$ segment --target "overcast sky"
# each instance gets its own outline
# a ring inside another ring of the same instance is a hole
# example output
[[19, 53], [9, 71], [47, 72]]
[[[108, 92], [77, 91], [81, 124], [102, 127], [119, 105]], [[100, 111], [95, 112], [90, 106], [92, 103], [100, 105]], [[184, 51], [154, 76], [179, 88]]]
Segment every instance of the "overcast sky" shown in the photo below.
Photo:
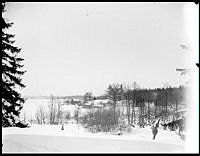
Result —
[[184, 83], [184, 79], [176, 70], [176, 68], [182, 68], [191, 66], [191, 54], [183, 50], [180, 45], [183, 44], [189, 45], [191, 43], [187, 36], [187, 28], [185, 10], [186, 3], [118, 3], [52, 3], [24, 3], [7, 3], [7, 11], [4, 16], [14, 24], [9, 31], [15, 34], [16, 44], [22, 48], [21, 55], [24, 59], [24, 69], [28, 71], [23, 77], [23, 82], [28, 86], [21, 91], [25, 95], [48, 95], [52, 94], [57, 95], [82, 95], [87, 91], [92, 91], [96, 96], [104, 93], [109, 84], [116, 83], [131, 83], [135, 81], [142, 87], [148, 88], [163, 87], [165, 81], [172, 86], [177, 86]]

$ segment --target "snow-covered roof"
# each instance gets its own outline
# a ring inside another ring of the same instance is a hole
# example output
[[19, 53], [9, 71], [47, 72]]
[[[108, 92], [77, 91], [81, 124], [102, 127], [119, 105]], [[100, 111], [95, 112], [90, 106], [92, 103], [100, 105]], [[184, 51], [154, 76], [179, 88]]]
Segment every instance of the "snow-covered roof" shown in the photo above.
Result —
[[92, 105], [93, 105], [93, 101], [89, 101], [83, 104], [89, 106]]
[[110, 101], [107, 99], [104, 100], [94, 100], [94, 104], [107, 103]]

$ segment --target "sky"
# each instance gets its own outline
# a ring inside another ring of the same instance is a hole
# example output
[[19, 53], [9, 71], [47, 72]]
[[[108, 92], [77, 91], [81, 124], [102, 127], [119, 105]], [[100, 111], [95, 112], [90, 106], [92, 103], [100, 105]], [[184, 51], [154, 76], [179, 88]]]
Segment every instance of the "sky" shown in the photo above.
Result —
[[15, 24], [8, 31], [15, 34], [16, 44], [18, 47], [22, 48], [20, 56], [24, 59], [24, 68], [27, 72], [22, 77], [26, 87], [22, 90], [22, 94], [35, 96], [42, 95], [50, 95], [50, 94], [63, 96], [68, 95], [82, 95], [88, 91], [92, 91], [94, 95], [103, 95], [109, 84], [118, 83], [125, 84], [130, 84], [136, 81], [141, 87], [148, 88], [153, 88], [162, 87], [166, 84], [173, 86], [178, 86], [185, 83], [185, 77], [180, 75], [176, 68], [193, 67], [194, 63], [190, 60], [196, 60], [196, 54], [184, 50], [180, 45], [186, 45], [192, 49], [193, 41], [187, 36], [195, 33], [187, 30], [192, 24], [186, 21], [191, 18], [186, 12], [186, 7], [192, 5], [187, 3], [119, 3], [102, 3], [89, 2], [79, 3], [33, 2], [23, 3], [25, 2], [11, 2], [6, 5], [5, 19]]

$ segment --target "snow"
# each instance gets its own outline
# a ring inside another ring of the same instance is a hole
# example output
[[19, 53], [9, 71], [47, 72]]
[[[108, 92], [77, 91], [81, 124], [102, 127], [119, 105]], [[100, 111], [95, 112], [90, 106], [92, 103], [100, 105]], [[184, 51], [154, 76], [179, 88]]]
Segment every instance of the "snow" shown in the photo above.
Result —
[[93, 103], [98, 105], [99, 104], [106, 104], [110, 102], [110, 100], [109, 99], [106, 99], [102, 100], [96, 100], [92, 101], [95, 102]]
[[174, 153], [180, 153], [184, 152], [185, 142], [174, 132], [159, 129], [158, 135], [157, 135], [155, 140], [152, 140], [152, 135], [150, 127], [142, 128], [134, 128], [132, 133], [128, 134], [119, 135], [113, 135], [109, 133], [90, 133], [88, 132], [80, 126], [71, 123], [64, 126], [65, 130], [61, 130], [62, 125], [34, 125], [29, 128], [20, 128], [14, 127], [6, 128], [2, 128], [3, 146], [2, 153], [19, 153], [28, 152], [39, 153], [43, 152], [47, 153], [49, 152], [60, 153], [161, 153], [165, 152]]

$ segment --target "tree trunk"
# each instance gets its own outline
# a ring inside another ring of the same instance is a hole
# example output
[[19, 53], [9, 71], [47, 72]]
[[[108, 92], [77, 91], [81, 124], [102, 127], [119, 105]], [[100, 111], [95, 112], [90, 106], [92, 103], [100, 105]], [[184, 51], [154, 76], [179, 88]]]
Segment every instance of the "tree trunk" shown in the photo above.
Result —
[[130, 123], [130, 118], [129, 115], [130, 117], [129, 111], [130, 113], [129, 101], [128, 102], [128, 97], [126, 97], [126, 105], [127, 109], [126, 113], [128, 122], [129, 125]]
[[150, 108], [149, 103], [149, 99], [147, 100], [148, 104], [148, 110], [147, 114], [148, 120], [148, 124], [150, 121]]
[[155, 101], [155, 108], [154, 115], [156, 119], [157, 113], [157, 98]]
[[116, 119], [115, 115], [116, 105], [116, 101], [114, 101], [114, 125], [116, 125]]
[[133, 110], [134, 108], [133, 114], [134, 112], [134, 124], [136, 124], [136, 115], [135, 111], [136, 103], [136, 97], [135, 97], [133, 105], [134, 105]]

